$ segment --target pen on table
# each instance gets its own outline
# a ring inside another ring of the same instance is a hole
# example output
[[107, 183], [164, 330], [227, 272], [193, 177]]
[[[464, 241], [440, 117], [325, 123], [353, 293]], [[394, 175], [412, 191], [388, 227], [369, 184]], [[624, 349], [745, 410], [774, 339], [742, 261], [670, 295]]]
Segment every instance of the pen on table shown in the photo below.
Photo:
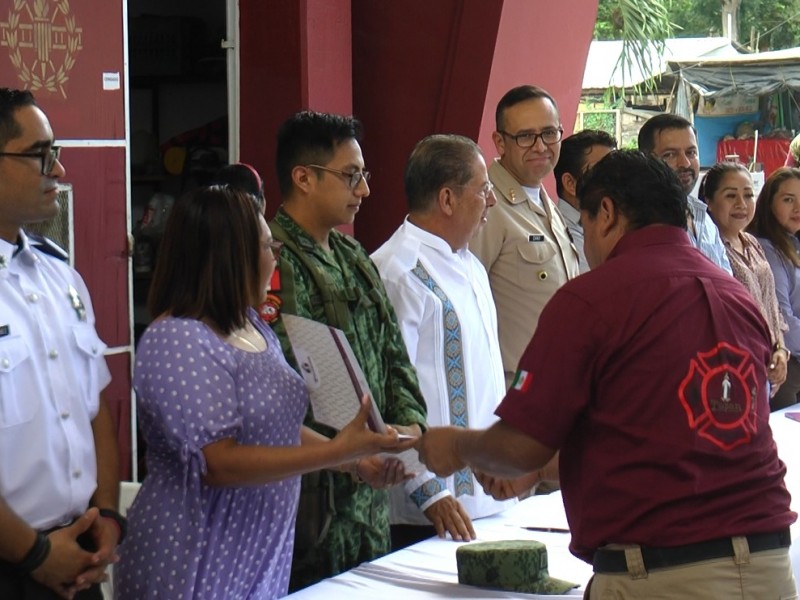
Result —
[[569, 529], [560, 528], [542, 527], [523, 527], [527, 530], [532, 531], [544, 532], [563, 533], [569, 533]]

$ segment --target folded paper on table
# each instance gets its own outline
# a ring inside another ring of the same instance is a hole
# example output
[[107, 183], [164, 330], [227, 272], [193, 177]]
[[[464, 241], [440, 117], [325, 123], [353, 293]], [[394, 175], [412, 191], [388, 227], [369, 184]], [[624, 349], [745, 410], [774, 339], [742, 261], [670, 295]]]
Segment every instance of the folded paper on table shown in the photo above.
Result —
[[787, 418], [797, 421], [800, 421], [800, 412], [786, 412], [785, 414]]
[[385, 424], [371, 394], [362, 370], [343, 331], [328, 325], [298, 316], [283, 314], [282, 318], [301, 374], [309, 390], [314, 419], [339, 431], [356, 416], [361, 404], [361, 399], [366, 393], [372, 405], [368, 422], [370, 429], [382, 433], [386, 432]]

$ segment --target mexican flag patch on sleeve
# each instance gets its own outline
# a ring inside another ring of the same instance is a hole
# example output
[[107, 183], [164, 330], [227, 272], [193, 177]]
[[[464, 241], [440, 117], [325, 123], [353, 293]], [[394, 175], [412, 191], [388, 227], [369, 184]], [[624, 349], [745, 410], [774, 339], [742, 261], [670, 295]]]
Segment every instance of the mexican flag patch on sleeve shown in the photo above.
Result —
[[512, 389], [519, 391], [526, 391], [530, 385], [532, 378], [532, 374], [527, 371], [521, 369], [516, 372], [516, 374], [512, 384]]

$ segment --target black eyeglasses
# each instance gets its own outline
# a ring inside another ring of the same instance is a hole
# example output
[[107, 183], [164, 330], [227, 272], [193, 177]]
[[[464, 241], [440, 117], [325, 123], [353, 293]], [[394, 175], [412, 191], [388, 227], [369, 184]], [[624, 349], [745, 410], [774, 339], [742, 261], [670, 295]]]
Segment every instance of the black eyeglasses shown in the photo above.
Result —
[[60, 156], [61, 146], [52, 146], [49, 148], [42, 152], [12, 153], [14, 152], [0, 152], [0, 157], [5, 156], [9, 157], [30, 158], [38, 158], [41, 162], [41, 175], [48, 175], [53, 169]]
[[369, 171], [358, 171], [348, 172], [314, 164], [310, 164], [305, 167], [331, 172], [340, 176], [346, 179], [351, 190], [356, 190], [362, 179], [366, 182], [369, 182], [371, 175]]
[[529, 132], [525, 132], [514, 135], [502, 130], [498, 130], [498, 133], [513, 139], [520, 148], [529, 148], [535, 145], [540, 137], [545, 145], [553, 145], [561, 140], [563, 133], [563, 128], [557, 129], [547, 129], [539, 133]]

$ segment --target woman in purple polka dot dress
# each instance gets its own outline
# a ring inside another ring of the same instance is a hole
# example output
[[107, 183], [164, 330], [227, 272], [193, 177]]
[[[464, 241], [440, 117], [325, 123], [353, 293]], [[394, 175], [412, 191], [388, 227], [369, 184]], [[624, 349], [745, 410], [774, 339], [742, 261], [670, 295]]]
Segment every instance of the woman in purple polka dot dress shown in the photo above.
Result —
[[284, 360], [277, 338], [250, 307], [260, 302], [275, 266], [271, 233], [250, 196], [224, 187], [210, 187], [184, 197], [173, 208], [165, 230], [148, 304], [156, 319], [142, 336], [137, 350], [134, 379], [141, 430], [146, 441], [148, 474], [129, 512], [129, 534], [120, 550], [121, 559], [114, 571], [118, 600], [259, 599], [277, 598], [287, 593], [301, 473], [344, 464], [361, 456], [402, 446], [393, 432], [381, 436], [365, 428], [366, 410], [331, 441], [301, 427], [309, 401], [304, 383]]

